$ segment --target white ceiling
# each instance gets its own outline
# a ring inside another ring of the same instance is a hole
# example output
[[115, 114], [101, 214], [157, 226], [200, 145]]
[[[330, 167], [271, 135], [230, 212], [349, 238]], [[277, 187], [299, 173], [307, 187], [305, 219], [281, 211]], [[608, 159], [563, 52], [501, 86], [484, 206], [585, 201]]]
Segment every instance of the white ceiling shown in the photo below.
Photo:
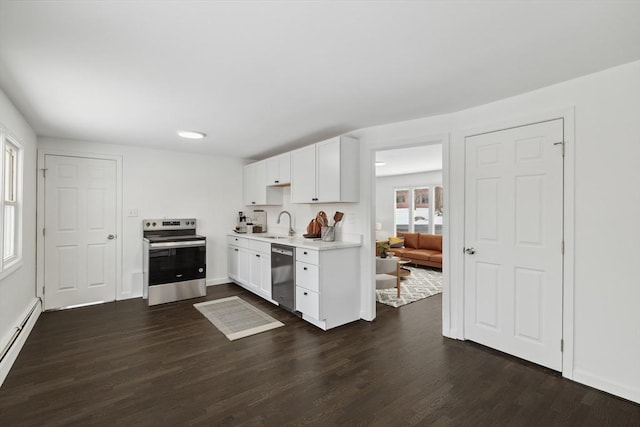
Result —
[[[640, 53], [640, 1], [256, 1], [0, 1], [0, 86], [20, 109], [39, 135], [193, 151], [250, 158], [260, 158], [364, 127], [461, 110], [639, 59]], [[201, 143], [184, 143], [174, 134], [179, 128], [205, 131], [210, 136]]]
[[422, 146], [380, 151], [376, 151], [376, 162], [384, 162], [384, 165], [377, 165], [375, 169], [377, 177], [408, 174], [442, 170], [442, 143]]

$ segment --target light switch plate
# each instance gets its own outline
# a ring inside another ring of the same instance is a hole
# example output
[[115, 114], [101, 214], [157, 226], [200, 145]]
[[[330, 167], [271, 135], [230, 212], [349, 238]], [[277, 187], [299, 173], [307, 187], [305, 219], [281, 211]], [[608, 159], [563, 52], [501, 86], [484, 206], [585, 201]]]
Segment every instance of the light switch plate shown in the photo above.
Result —
[[128, 217], [138, 217], [138, 209], [136, 208], [132, 208], [128, 209]]

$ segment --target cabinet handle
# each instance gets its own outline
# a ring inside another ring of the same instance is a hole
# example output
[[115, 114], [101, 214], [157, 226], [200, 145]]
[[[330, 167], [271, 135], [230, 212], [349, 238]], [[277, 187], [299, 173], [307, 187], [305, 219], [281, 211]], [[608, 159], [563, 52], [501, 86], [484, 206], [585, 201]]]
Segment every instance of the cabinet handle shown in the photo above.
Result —
[[234, 251], [238, 252], [238, 249], [234, 249]]
[[304, 292], [304, 295], [306, 296], [309, 294], [306, 292]]
[[305, 251], [302, 253], [305, 255], [307, 255], [307, 252]]
[[308, 267], [303, 267], [303, 271], [304, 269], [306, 272], [307, 268]]
[[279, 183], [279, 180], [276, 180], [273, 182], [278, 183]]
[[257, 203], [253, 201], [250, 203], [255, 204]]
[[260, 257], [260, 255], [258, 254], [254, 255], [257, 257]]

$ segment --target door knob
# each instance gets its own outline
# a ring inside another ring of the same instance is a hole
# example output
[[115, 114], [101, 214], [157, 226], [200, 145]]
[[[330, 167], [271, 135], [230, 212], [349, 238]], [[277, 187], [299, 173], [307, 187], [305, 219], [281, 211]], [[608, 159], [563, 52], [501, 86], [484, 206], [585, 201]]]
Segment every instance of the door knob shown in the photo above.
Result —
[[475, 254], [475, 249], [472, 247], [468, 248], [465, 248], [464, 252], [467, 254], [471, 255]]
[[111, 235], [108, 235], [108, 239], [111, 240], [115, 239], [116, 237], [117, 236], [113, 234], [109, 234]]

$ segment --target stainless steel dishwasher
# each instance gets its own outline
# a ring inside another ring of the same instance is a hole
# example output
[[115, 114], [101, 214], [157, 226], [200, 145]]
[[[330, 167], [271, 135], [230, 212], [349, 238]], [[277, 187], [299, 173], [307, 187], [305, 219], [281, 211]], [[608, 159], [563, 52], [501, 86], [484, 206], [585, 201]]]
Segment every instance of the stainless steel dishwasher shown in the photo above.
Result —
[[272, 290], [272, 299], [280, 304], [278, 305], [290, 311], [295, 311], [295, 247], [273, 243], [271, 247], [271, 268]]

